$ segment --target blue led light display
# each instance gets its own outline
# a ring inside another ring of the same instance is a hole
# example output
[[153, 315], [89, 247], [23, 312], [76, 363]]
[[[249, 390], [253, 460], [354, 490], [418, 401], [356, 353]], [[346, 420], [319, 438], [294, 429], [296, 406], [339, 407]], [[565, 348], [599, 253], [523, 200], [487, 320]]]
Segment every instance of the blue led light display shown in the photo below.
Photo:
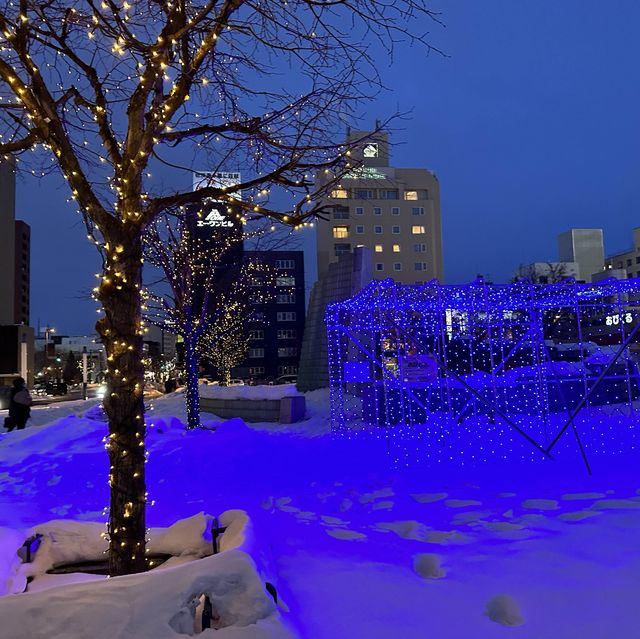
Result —
[[556, 284], [532, 284], [526, 279], [510, 285], [494, 285], [478, 281], [465, 285], [442, 285], [435, 280], [423, 285], [399, 285], [390, 280], [372, 282], [353, 298], [327, 306], [326, 318], [328, 335], [332, 430], [342, 436], [373, 436], [386, 438], [395, 464], [409, 464], [414, 461], [485, 461], [491, 458], [552, 459], [574, 453], [590, 471], [590, 461], [599, 453], [621, 453], [634, 448], [640, 407], [640, 280], [608, 280], [585, 285], [568, 278]]

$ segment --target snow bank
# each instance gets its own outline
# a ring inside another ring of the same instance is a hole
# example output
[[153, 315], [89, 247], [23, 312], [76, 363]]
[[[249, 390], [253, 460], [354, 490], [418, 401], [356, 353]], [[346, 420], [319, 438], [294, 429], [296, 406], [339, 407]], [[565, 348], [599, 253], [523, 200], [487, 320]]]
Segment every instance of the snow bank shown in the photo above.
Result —
[[0, 527], [0, 597], [10, 593], [19, 592], [24, 589], [24, 580], [18, 574], [21, 562], [16, 550], [23, 544], [25, 537], [20, 531], [15, 530], [4, 527]]
[[215, 637], [232, 637], [242, 639], [291, 639], [291, 634], [284, 629], [275, 605], [259, 578], [253, 561], [245, 552], [230, 551], [225, 553], [159, 571], [61, 587], [41, 593], [24, 594], [0, 599], [1, 636], [13, 639], [49, 639], [53, 637], [72, 637], [76, 639], [139, 639], [143, 637], [170, 639], [193, 634], [195, 630], [194, 612], [199, 597], [204, 594], [210, 599], [219, 627]]

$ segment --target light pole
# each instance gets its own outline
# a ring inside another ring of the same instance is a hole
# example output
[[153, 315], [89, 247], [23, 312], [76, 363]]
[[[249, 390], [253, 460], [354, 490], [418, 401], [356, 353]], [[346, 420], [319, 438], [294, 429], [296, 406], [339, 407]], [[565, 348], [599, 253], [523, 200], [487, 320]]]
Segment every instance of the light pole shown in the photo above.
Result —
[[45, 336], [45, 366], [48, 360], [48, 350], [49, 336], [50, 334], [55, 332], [55, 328], [50, 327], [46, 326], [44, 330]]
[[88, 374], [87, 367], [87, 357], [88, 355], [86, 346], [84, 346], [82, 353], [82, 367], [83, 389], [83, 399], [87, 401], [87, 379], [88, 381], [87, 372]]

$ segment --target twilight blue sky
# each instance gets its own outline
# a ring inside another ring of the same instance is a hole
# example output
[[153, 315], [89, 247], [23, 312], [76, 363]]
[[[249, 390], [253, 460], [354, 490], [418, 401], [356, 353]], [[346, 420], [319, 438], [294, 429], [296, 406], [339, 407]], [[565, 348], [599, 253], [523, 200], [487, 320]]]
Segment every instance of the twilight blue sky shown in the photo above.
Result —
[[[391, 67], [383, 60], [380, 67], [389, 90], [370, 106], [363, 128], [396, 109], [413, 111], [394, 136], [393, 163], [398, 166], [424, 166], [434, 171], [440, 179], [446, 283], [466, 282], [481, 272], [496, 281], [506, 281], [519, 263], [557, 258], [556, 235], [571, 227], [603, 227], [605, 234], [605, 249], [609, 254], [629, 247], [632, 228], [640, 225], [640, 94], [637, 65], [640, 58], [640, 1], [630, 0], [434, 0], [431, 7], [441, 12], [445, 27], [429, 24], [431, 42], [449, 55], [445, 58], [434, 54], [427, 57], [416, 48], [399, 50]], [[96, 306], [81, 297], [93, 286], [99, 261], [73, 208], [66, 204], [67, 192], [55, 182], [19, 180], [17, 213], [32, 225], [32, 325], [49, 323], [68, 335], [93, 331]], [[304, 247], [308, 255], [308, 285], [315, 279], [315, 244], [312, 231], [305, 231]]]

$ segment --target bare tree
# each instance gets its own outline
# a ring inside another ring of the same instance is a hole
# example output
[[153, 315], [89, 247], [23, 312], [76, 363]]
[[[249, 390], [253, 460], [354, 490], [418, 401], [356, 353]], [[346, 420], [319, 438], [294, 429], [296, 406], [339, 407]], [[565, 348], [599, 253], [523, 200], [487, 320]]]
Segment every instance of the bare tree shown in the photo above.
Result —
[[[186, 385], [187, 427], [194, 428], [200, 425], [199, 412], [198, 373], [200, 356], [213, 355], [219, 365], [224, 362], [228, 372], [241, 351], [242, 339], [253, 306], [251, 293], [253, 281], [259, 279], [264, 285], [275, 279], [261, 260], [245, 257], [244, 246], [245, 241], [260, 242], [268, 232], [264, 225], [255, 226], [249, 231], [245, 231], [240, 223], [234, 223], [229, 216], [222, 216], [214, 203], [207, 203], [201, 210], [180, 208], [159, 217], [147, 229], [144, 236], [145, 254], [146, 260], [160, 271], [161, 276], [153, 280], [143, 291], [145, 319], [181, 337], [184, 345], [184, 366]], [[213, 229], [204, 222], [213, 211], [220, 225]], [[277, 239], [267, 243], [277, 249], [283, 240]]]
[[[28, 156], [35, 176], [58, 170], [64, 177], [103, 260], [102, 280], [94, 293], [105, 311], [97, 326], [108, 356], [106, 411], [109, 419], [110, 509], [108, 529], [111, 575], [145, 570], [145, 435], [143, 394], [141, 287], [144, 229], [167, 208], [238, 195], [238, 204], [245, 210], [296, 226], [322, 210], [315, 204], [352, 164], [350, 148], [335, 145], [336, 133], [381, 86], [372, 52], [403, 39], [425, 43], [423, 18], [435, 18], [422, 0], [203, 0], [195, 4], [184, 0], [101, 0], [1, 0], [0, 31], [3, 39], [0, 55], [0, 153], [17, 155], [23, 167]], [[243, 182], [229, 187], [213, 184], [201, 189], [159, 188], [149, 174], [161, 162], [213, 170], [243, 167]], [[269, 206], [274, 190], [290, 197], [284, 213]], [[328, 170], [335, 176], [315, 193], [312, 174]]]
[[[523, 279], [528, 279], [531, 283], [538, 284], [550, 284], [557, 283], [568, 277], [568, 273], [566, 263], [562, 262], [546, 262], [542, 263], [534, 263], [525, 265], [521, 264], [513, 281], [517, 281]], [[538, 266], [539, 264], [543, 266], [540, 269]]]

